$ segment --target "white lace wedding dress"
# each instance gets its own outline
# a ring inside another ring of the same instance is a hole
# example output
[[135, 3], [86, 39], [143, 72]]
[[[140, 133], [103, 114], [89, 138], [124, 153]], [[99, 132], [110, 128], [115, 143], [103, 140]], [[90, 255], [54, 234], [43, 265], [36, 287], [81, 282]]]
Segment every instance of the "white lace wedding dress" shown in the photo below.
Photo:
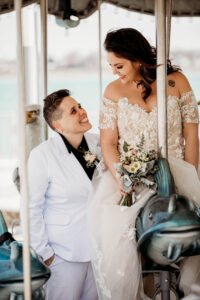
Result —
[[[130, 207], [118, 206], [121, 196], [118, 190], [118, 186], [113, 177], [108, 169], [101, 170], [99, 167], [93, 179], [93, 192], [89, 203], [88, 218], [90, 231], [92, 255], [92, 262], [98, 290], [99, 300], [105, 300], [109, 299], [116, 300], [136, 300], [147, 299], [143, 292], [141, 277], [141, 269], [140, 256], [136, 249], [135, 228], [135, 222], [140, 209], [143, 207], [150, 195], [155, 193], [151, 190], [144, 188], [136, 193], [136, 202]], [[175, 180], [179, 192], [194, 199], [200, 204], [200, 185], [197, 174], [194, 167], [184, 161], [184, 140], [182, 132], [182, 122], [194, 123], [198, 123], [198, 108], [193, 91], [189, 91], [182, 95], [180, 99], [175, 96], [168, 96], [168, 147], [170, 164]], [[149, 114], [138, 105], [129, 103], [127, 98], [121, 99], [116, 103], [108, 99], [104, 98], [101, 105], [100, 128], [102, 129], [118, 127], [119, 136], [119, 153], [121, 151], [124, 141], [134, 146], [138, 144], [141, 140], [142, 135], [144, 135], [144, 149], [149, 150], [153, 149], [157, 150], [157, 110], [156, 106]]]

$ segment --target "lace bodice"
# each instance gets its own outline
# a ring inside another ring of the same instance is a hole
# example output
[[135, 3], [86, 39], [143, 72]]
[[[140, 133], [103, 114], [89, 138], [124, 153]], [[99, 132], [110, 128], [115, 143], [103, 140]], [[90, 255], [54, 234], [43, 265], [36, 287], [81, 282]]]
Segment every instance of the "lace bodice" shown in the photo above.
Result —
[[[142, 135], [144, 135], [144, 146], [145, 150], [155, 149], [157, 152], [157, 106], [151, 112], [147, 112], [137, 104], [133, 104], [129, 103], [127, 98], [120, 99], [118, 102], [114, 102], [107, 98], [103, 98], [101, 106], [100, 117], [100, 129], [114, 128], [118, 127], [119, 137], [119, 151], [121, 152], [124, 141], [132, 145], [133, 147], [141, 141]], [[181, 99], [173, 95], [169, 95], [167, 99], [168, 113], [168, 150], [170, 154], [174, 154], [178, 158], [184, 159], [184, 146], [183, 127], [183, 123], [198, 123], [199, 121], [198, 106], [193, 91], [189, 91], [181, 95]]]

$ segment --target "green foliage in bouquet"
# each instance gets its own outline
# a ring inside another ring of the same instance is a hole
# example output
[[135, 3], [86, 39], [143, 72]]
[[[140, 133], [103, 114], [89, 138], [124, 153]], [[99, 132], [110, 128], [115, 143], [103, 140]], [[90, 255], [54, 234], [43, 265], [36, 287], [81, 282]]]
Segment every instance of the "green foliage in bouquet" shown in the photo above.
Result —
[[121, 178], [122, 188], [126, 194], [120, 201], [119, 205], [131, 206], [134, 201], [134, 190], [138, 184], [143, 184], [149, 188], [156, 189], [156, 184], [154, 180], [153, 175], [158, 169], [158, 165], [157, 164], [158, 160], [158, 156], [155, 150], [144, 151], [144, 136], [142, 136], [141, 141], [134, 149], [130, 144], [128, 144], [125, 140], [123, 146], [123, 151], [120, 157], [120, 162], [115, 164], [115, 166], [118, 176]]

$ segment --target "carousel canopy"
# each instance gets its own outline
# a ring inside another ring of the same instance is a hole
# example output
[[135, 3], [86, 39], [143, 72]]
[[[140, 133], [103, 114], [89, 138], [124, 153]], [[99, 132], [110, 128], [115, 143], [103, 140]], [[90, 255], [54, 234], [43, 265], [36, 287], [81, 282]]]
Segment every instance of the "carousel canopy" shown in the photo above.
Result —
[[[86, 18], [97, 10], [97, 6], [98, 0], [48, 0], [48, 12], [59, 17], [63, 19], [69, 19], [72, 15], [76, 16], [80, 19]], [[102, 0], [101, 3], [109, 3], [122, 8], [140, 13], [150, 14], [153, 15], [154, 13], [154, 0]], [[200, 16], [200, 0], [174, 0], [172, 4], [172, 15], [178, 17], [186, 16], [190, 17], [195, 16]], [[14, 0], [0, 0], [0, 14], [7, 13], [14, 9]], [[38, 3], [41, 1], [27, 0], [23, 0], [23, 6], [29, 5], [33, 3]]]

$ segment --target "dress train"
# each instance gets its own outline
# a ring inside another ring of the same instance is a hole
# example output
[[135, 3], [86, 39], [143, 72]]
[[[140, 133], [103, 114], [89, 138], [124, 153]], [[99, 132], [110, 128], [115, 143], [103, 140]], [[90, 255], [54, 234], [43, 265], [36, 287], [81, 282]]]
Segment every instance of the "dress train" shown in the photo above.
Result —
[[136, 193], [136, 202], [131, 207], [119, 206], [118, 204], [121, 198], [117, 185], [109, 170], [106, 170], [100, 173], [96, 172], [93, 181], [93, 191], [89, 201], [88, 217], [92, 255], [92, 263], [98, 291], [99, 300], [106, 300], [110, 299], [117, 300], [143, 300], [148, 298], [143, 295], [143, 290], [141, 276], [141, 270], [140, 255], [137, 251], [137, 247], [135, 235], [135, 224], [137, 216], [140, 210], [145, 204], [149, 197], [155, 193], [155, 192], [146, 188], [142, 189], [139, 193]]
[[[96, 170], [93, 180], [93, 188], [88, 207], [88, 218], [91, 246], [92, 263], [98, 291], [99, 300], [106, 300], [110, 299], [115, 300], [140, 300], [149, 299], [144, 295], [141, 274], [141, 264], [140, 255], [137, 250], [136, 233], [135, 225], [138, 214], [147, 201], [155, 192], [143, 186], [141, 190], [140, 186], [136, 192], [136, 201], [131, 207], [119, 206], [121, 195], [118, 190], [118, 186], [109, 170], [106, 169], [102, 171]], [[182, 160], [171, 157], [169, 160], [171, 170], [179, 193], [193, 199], [200, 207], [200, 183], [195, 168]], [[182, 282], [183, 285], [188, 283]]]

